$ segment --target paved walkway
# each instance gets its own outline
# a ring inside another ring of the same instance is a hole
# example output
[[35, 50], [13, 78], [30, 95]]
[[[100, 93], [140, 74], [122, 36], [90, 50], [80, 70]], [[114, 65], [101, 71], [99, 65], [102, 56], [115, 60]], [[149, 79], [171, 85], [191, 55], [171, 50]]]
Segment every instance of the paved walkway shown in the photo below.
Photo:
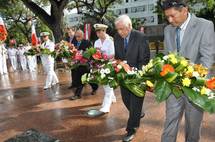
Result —
[[[42, 90], [45, 77], [42, 73], [35, 73], [31, 74], [27, 72], [17, 72], [15, 73], [11, 73], [7, 76], [0, 76], [0, 141], [3, 141], [18, 134], [19, 134], [28, 129], [33, 128], [46, 133], [65, 142], [120, 142], [125, 132], [125, 130], [128, 114], [122, 102], [119, 89], [115, 89], [115, 93], [117, 97], [117, 103], [112, 104], [111, 112], [107, 115], [97, 118], [90, 118], [86, 116], [86, 111], [92, 108], [99, 108], [101, 104], [103, 96], [103, 90], [101, 86], [99, 90], [95, 96], [88, 95], [91, 91], [89, 86], [85, 86], [82, 99], [74, 101], [67, 100], [69, 96], [73, 95], [72, 90], [68, 90], [70, 79], [70, 72], [57, 72], [60, 80], [60, 85], [46, 91]], [[160, 137], [162, 132], [165, 112], [165, 103], [159, 104], [155, 102], [152, 94], [148, 93], [146, 97], [144, 107], [146, 114], [145, 118], [141, 120], [141, 126], [133, 142], [160, 142]], [[210, 115], [205, 113], [202, 125], [202, 133], [201, 142], [215, 142], [215, 115]], [[184, 142], [184, 123], [182, 122], [177, 142]]]

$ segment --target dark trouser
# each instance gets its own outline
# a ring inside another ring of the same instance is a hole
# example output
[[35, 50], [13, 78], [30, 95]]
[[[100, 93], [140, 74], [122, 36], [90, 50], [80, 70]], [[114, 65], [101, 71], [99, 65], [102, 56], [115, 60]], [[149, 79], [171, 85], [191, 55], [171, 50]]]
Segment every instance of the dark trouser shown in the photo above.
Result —
[[[73, 76], [75, 77], [71, 80], [73, 80], [73, 83], [71, 84], [75, 85], [73, 86], [77, 88], [75, 92], [75, 95], [80, 96], [84, 86], [84, 84], [82, 84], [81, 78], [84, 74], [89, 72], [89, 70], [87, 66], [80, 66], [76, 68], [74, 70], [73, 68], [72, 75]], [[91, 83], [90, 85], [91, 85], [93, 91], [97, 90], [98, 89], [98, 85], [96, 84]]]
[[126, 131], [129, 133], [133, 133], [135, 130], [135, 129], [139, 127], [140, 123], [142, 109], [144, 98], [145, 97], [138, 97], [136, 96], [126, 89], [125, 89], [122, 87], [120, 87], [121, 91], [122, 99], [125, 105], [129, 112], [129, 119], [128, 119]]

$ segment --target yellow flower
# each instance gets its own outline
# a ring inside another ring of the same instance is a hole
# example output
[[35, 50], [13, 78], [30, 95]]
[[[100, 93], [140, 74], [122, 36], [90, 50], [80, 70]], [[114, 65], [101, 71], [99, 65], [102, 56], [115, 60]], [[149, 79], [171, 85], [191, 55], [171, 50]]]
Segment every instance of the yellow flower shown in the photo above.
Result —
[[176, 58], [175, 57], [171, 57], [173, 58], [170, 58], [170, 61], [174, 64], [176, 64], [178, 62]]
[[171, 58], [175, 58], [175, 54], [169, 54], [168, 57]]
[[207, 94], [207, 88], [203, 86], [201, 90], [200, 91], [201, 95], [203, 95]]
[[180, 64], [181, 63], [185, 68], [188, 64], [188, 61], [186, 60], [181, 60]]
[[194, 72], [194, 68], [192, 66], [188, 66], [187, 70], [188, 68], [187, 72], [192, 73]]
[[151, 88], [155, 87], [154, 86], [152, 82], [148, 80], [146, 81], [146, 85], [150, 87]]
[[182, 85], [185, 86], [189, 87], [191, 83], [191, 80], [189, 78], [186, 78], [182, 79]]

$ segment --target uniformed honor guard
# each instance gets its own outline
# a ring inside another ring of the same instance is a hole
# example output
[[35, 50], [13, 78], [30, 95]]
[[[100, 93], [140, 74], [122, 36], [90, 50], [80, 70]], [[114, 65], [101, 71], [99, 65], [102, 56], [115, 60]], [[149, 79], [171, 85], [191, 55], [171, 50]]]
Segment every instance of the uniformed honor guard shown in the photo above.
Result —
[[26, 56], [24, 54], [26, 50], [23, 46], [24, 45], [20, 44], [17, 52], [21, 66], [21, 69], [24, 71], [28, 70], [27, 69], [27, 63]]
[[[96, 34], [98, 38], [95, 42], [94, 45], [94, 47], [100, 50], [103, 54], [107, 55], [107, 56], [110, 60], [113, 59], [115, 53], [114, 48], [114, 44], [113, 40], [106, 32], [108, 26], [103, 24], [95, 24], [94, 26], [96, 33]], [[100, 109], [100, 113], [97, 113], [97, 115], [101, 115], [109, 112], [112, 102], [116, 102], [116, 98], [114, 94], [114, 89], [112, 88], [108, 85], [105, 85], [103, 86], [105, 94], [104, 95], [102, 106]]]
[[11, 65], [13, 69], [13, 71], [16, 71], [17, 69], [17, 50], [14, 45], [10, 44], [8, 51], [8, 56], [10, 60]]
[[7, 68], [7, 61], [6, 63], [7, 57], [7, 49], [5, 48], [5, 44], [3, 43], [1, 44], [0, 42], [0, 74], [3, 75], [8, 73]]
[[[47, 74], [47, 76], [44, 88], [45, 89], [51, 88], [51, 86], [56, 84], [60, 82], [59, 81], [56, 74], [54, 70], [54, 61], [55, 63], [54, 57], [53, 57], [50, 55], [43, 54], [42, 56], [41, 54], [41, 59], [43, 66], [44, 69]], [[50, 50], [50, 51], [54, 51], [55, 45], [49, 38], [49, 35], [51, 35], [47, 32], [43, 32], [39, 35], [42, 37], [43, 44], [42, 42], [41, 48], [46, 48]]]

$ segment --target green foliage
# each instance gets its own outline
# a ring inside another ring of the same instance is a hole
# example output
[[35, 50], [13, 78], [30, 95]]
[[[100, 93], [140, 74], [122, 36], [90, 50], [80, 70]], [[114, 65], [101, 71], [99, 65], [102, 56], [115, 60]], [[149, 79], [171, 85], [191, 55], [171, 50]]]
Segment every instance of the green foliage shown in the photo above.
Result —
[[0, 0], [0, 3], [6, 3], [3, 5], [1, 5], [0, 14], [4, 19], [4, 23], [5, 21], [8, 32], [9, 36], [8, 37], [8, 41], [11, 37], [12, 38], [16, 39], [17, 43], [24, 43], [31, 42], [31, 24], [33, 20], [37, 20], [36, 28], [38, 33], [42, 30], [49, 31], [47, 27], [38, 19], [35, 16], [32, 12], [25, 7], [21, 1], [17, 2], [13, 2], [12, 0], [7, 1], [3, 0]]

